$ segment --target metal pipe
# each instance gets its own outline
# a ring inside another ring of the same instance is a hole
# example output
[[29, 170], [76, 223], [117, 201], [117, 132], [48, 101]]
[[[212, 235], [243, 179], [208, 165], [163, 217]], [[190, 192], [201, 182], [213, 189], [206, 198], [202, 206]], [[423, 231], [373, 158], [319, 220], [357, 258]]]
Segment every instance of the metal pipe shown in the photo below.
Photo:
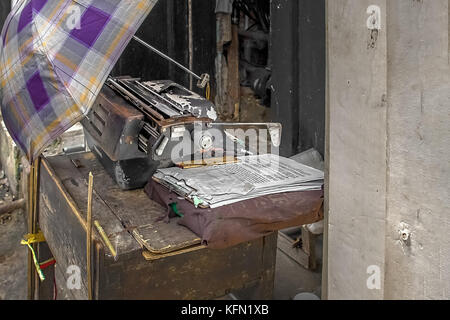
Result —
[[101, 226], [99, 222], [100, 221], [95, 220], [94, 223], [94, 224], [103, 240], [110, 251], [115, 261], [117, 260], [117, 253], [110, 241], [104, 230]]
[[20, 209], [24, 208], [26, 204], [26, 200], [25, 199], [22, 199], [11, 202], [7, 202], [3, 204], [0, 205], [0, 215], [9, 213], [14, 211]]
[[133, 36], [133, 39], [144, 46], [160, 56], [176, 65], [199, 80], [203, 80], [203, 78], [199, 76], [189, 69], [167, 55], [150, 45], [142, 40], [136, 36]]
[[88, 194], [87, 217], [87, 223], [86, 244], [87, 248], [86, 252], [87, 256], [87, 271], [88, 293], [88, 299], [93, 301], [92, 278], [92, 251], [91, 253], [92, 247], [92, 210], [93, 190], [94, 178], [92, 172], [89, 173]]
[[[189, 67], [192, 71], [193, 67], [193, 50], [194, 52], [193, 43], [193, 21], [192, 0], [188, 0], [188, 29], [189, 49]], [[190, 89], [192, 92], [193, 88], [193, 79], [191, 75], [190, 80]]]
[[[30, 168], [30, 172], [28, 176], [28, 234], [36, 234], [37, 232], [38, 198], [39, 200], [38, 190], [39, 192], [39, 178], [40, 160], [39, 156], [32, 164]], [[28, 253], [28, 300], [34, 300], [36, 297], [36, 290], [39, 285], [39, 280], [34, 269], [34, 265], [33, 256], [30, 250]], [[30, 246], [36, 251], [37, 247], [36, 242]]]

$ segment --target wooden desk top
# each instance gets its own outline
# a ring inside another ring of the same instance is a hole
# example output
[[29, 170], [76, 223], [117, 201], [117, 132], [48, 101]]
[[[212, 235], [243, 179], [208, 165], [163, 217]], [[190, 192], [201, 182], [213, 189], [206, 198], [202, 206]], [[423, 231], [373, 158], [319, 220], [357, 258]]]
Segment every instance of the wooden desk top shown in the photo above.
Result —
[[[144, 249], [144, 257], [149, 260], [154, 260], [174, 253], [181, 250], [194, 250], [200, 248], [201, 239], [188, 229], [177, 224], [177, 219], [172, 219], [170, 223], [161, 220], [165, 212], [163, 207], [149, 199], [142, 189], [131, 191], [121, 191], [92, 153], [82, 153], [68, 156], [60, 156], [49, 158], [43, 160], [43, 169], [47, 171], [54, 180], [59, 181], [60, 188], [68, 194], [68, 201], [72, 202], [74, 212], [81, 224], [86, 224], [86, 215], [88, 188], [88, 176], [90, 171], [94, 174], [93, 219], [99, 221], [117, 252], [119, 256], [138, 250]], [[97, 240], [101, 241], [100, 237], [94, 232]], [[50, 195], [41, 195], [44, 200]]]

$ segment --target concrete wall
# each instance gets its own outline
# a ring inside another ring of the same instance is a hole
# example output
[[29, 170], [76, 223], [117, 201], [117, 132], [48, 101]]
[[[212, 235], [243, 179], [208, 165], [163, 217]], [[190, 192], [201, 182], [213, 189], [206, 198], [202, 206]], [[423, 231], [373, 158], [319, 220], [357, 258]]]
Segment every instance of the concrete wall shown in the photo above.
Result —
[[[388, 2], [388, 30], [393, 36], [388, 38], [389, 57], [388, 66], [388, 152], [389, 158], [386, 239], [386, 271], [385, 298], [450, 299], [450, 114], [449, 21], [449, 0], [413, 1], [397, 0]], [[410, 244], [405, 245], [398, 240], [398, 227], [400, 223], [405, 223], [412, 234]]]
[[[370, 1], [328, 0], [328, 98], [329, 129], [328, 134], [329, 177], [327, 185], [329, 194], [328, 209], [328, 299], [403, 298], [407, 299], [450, 298], [450, 131], [449, 0], [374, 0]], [[381, 8], [381, 31], [370, 31], [367, 26], [367, 9], [372, 4]], [[409, 239], [401, 241], [399, 231], [404, 228]], [[379, 269], [380, 289], [376, 288], [377, 267]]]
[[[20, 165], [19, 151], [13, 142], [6, 129], [3, 122], [0, 113], [0, 165], [4, 171], [10, 183], [11, 190], [15, 196], [19, 193], [20, 177], [19, 165]], [[0, 1], [0, 29], [2, 29], [5, 20], [10, 11], [11, 7], [11, 3], [8, 1]]]
[[368, 290], [366, 285], [367, 269], [370, 265], [384, 266], [385, 253], [384, 242], [386, 195], [386, 118], [387, 110], [385, 102], [386, 96], [386, 63], [387, 57], [386, 32], [380, 32], [374, 48], [367, 45], [372, 36], [366, 26], [366, 10], [369, 5], [376, 4], [386, 11], [386, 0], [364, 0], [358, 1], [330, 0], [328, 4], [328, 17], [329, 117], [329, 185], [328, 281], [329, 299], [357, 297], [371, 299], [382, 298], [382, 292]]
[[20, 152], [9, 135], [0, 115], [0, 166], [3, 171], [8, 179], [10, 185], [10, 189], [14, 196], [20, 193], [20, 161]]

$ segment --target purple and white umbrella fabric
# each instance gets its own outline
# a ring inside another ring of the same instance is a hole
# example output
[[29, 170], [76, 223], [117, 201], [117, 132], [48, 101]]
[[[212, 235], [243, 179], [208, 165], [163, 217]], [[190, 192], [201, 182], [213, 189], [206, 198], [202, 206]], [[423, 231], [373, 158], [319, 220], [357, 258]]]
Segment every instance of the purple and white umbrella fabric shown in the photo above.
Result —
[[8, 130], [16, 143], [32, 162], [57, 137], [80, 120], [88, 113], [111, 70], [135, 33], [158, 0], [22, 0], [15, 5], [4, 25], [0, 42], [0, 102], [3, 119]]

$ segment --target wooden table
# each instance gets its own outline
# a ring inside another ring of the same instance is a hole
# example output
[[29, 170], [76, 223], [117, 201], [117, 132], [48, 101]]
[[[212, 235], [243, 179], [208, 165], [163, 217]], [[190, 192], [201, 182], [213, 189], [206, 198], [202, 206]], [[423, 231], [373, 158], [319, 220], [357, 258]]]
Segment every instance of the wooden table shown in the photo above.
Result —
[[[266, 299], [272, 298], [277, 241], [276, 234], [224, 250], [211, 250], [201, 245], [201, 239], [185, 227], [178, 225], [175, 218], [168, 223], [158, 218], [164, 215], [164, 209], [147, 197], [143, 190], [121, 191], [90, 152], [68, 156], [59, 156], [42, 160], [40, 175], [40, 193], [38, 222], [47, 242], [39, 244], [38, 251], [39, 261], [43, 261], [53, 256], [57, 262], [56, 266], [45, 270], [47, 280], [37, 286], [35, 297], [39, 299], [51, 299], [53, 295], [53, 277], [55, 276], [60, 298], [71, 299], [87, 299], [86, 219], [89, 171], [94, 174], [93, 219], [99, 221], [118, 254], [115, 260], [97, 231], [93, 231], [94, 245], [92, 259], [93, 299], [210, 299], [222, 297], [231, 292], [242, 290], [251, 294], [245, 298]], [[76, 270], [80, 271], [81, 288], [69, 290], [67, 284], [68, 279], [76, 288]]]

